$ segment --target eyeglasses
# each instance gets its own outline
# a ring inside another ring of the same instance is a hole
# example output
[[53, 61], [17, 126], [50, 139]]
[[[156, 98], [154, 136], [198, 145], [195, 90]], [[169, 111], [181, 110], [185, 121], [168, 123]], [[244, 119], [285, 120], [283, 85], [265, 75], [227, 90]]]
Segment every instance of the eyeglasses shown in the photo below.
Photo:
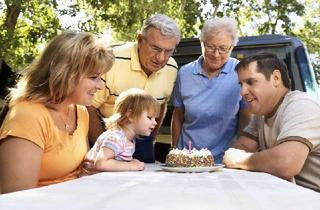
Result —
[[145, 42], [146, 42], [153, 53], [154, 54], [158, 55], [162, 53], [163, 52], [164, 52], [164, 56], [167, 57], [168, 57], [172, 56], [173, 52], [174, 54], [175, 48], [171, 49], [164, 49], [150, 43], [147, 39], [148, 38], [144, 38]]
[[204, 45], [204, 49], [205, 47], [206, 52], [211, 53], [215, 53], [216, 51], [217, 50], [219, 54], [225, 54], [229, 52], [229, 51], [232, 47], [232, 45], [228, 47], [229, 46], [219, 46], [209, 45], [205, 43], [203, 43]]

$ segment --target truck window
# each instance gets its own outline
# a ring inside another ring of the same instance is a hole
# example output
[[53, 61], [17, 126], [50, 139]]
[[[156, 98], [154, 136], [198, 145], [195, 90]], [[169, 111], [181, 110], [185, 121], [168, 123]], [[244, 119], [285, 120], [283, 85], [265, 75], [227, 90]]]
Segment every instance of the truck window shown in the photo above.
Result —
[[308, 53], [307, 53], [305, 48], [301, 46], [299, 46], [295, 51], [295, 59], [298, 66], [300, 70], [301, 74], [301, 79], [304, 84], [304, 91], [312, 93], [317, 95], [317, 85], [314, 72], [312, 66], [308, 57]]

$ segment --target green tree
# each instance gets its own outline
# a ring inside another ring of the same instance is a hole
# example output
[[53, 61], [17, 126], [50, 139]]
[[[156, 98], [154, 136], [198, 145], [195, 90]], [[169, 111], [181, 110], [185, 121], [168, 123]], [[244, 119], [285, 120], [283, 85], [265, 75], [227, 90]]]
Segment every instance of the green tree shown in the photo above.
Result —
[[81, 11], [85, 10], [93, 17], [90, 19], [92, 24], [100, 23], [104, 21], [106, 26], [109, 26], [113, 31], [113, 39], [120, 41], [135, 41], [136, 35], [146, 18], [156, 13], [162, 13], [171, 17], [177, 21], [181, 28], [183, 38], [184, 37], [189, 37], [193, 36], [197, 33], [197, 29], [198, 20], [202, 20], [201, 12], [202, 12], [201, 2], [194, 0], [169, 0], [165, 1], [159, 0], [155, 0], [151, 1], [147, 0], [119, 0], [115, 1], [99, 0], [79, 0], [74, 6], [75, 11]]
[[[79, 0], [71, 1], [47, 0], [0, 0], [0, 61], [5, 60], [9, 65], [15, 69], [21, 69], [33, 59], [38, 53], [39, 48], [61, 30], [70, 29], [74, 30], [89, 31], [100, 34], [107, 28], [112, 28], [114, 32], [114, 39], [125, 41], [134, 40], [144, 20], [149, 16], [157, 12], [166, 14], [172, 17], [178, 22], [181, 27], [183, 36], [187, 37], [194, 36], [197, 32], [197, 26], [198, 20], [202, 20], [201, 13], [202, 10], [200, 1], [178, 0], [167, 0], [169, 1], [155, 0], [151, 1], [147, 0], [115, 0], [111, 1], [107, 0]], [[80, 14], [85, 17], [78, 21], [76, 27], [73, 22], [72, 25], [62, 26], [58, 15], [71, 17], [75, 17]], [[64, 8], [59, 8], [59, 4], [64, 4]]]
[[[217, 17], [227, 16], [235, 18], [237, 21], [242, 35], [247, 35], [270, 34], [281, 33], [290, 34], [295, 25], [291, 17], [293, 14], [297, 16], [302, 16], [305, 11], [304, 5], [297, 0], [276, 0], [272, 1], [266, 0], [249, 0], [245, 1], [239, 0], [212, 0], [208, 1], [201, 1], [206, 3], [210, 3], [213, 8], [210, 13], [203, 14], [206, 18], [219, 16]], [[244, 28], [251, 30], [243, 30], [243, 26], [248, 26]]]
[[320, 21], [319, 23], [320, 15], [320, 0], [308, 0], [304, 1], [305, 8], [306, 7], [308, 12], [304, 15], [300, 21], [301, 22], [302, 22], [301, 26], [294, 29], [292, 34], [298, 37], [301, 38], [306, 45], [308, 49], [308, 50], [311, 54], [311, 58], [312, 64], [314, 68], [318, 82], [320, 81]]
[[264, 18], [264, 22], [258, 27], [258, 31], [262, 34], [266, 34], [269, 33], [274, 34], [277, 32], [277, 28], [280, 24], [282, 30], [286, 34], [290, 34], [295, 24], [291, 19], [290, 15], [294, 14], [301, 17], [304, 13], [304, 5], [300, 3], [296, 0], [278, 0], [274, 1], [264, 0], [262, 4], [260, 3], [252, 4], [252, 9], [266, 15], [261, 15], [262, 18]]
[[[113, 37], [115, 41], [131, 41], [135, 40], [137, 32], [146, 18], [155, 13], [161, 13], [169, 15], [177, 21], [181, 29], [183, 38], [196, 36], [204, 23], [204, 19], [212, 18], [218, 16], [228, 16], [233, 17], [237, 20], [241, 35], [254, 35], [270, 33], [282, 33], [290, 35], [292, 34], [301, 37], [308, 47], [311, 52], [316, 52], [319, 48], [319, 23], [312, 16], [319, 17], [319, 1], [306, 0], [302, 1], [296, 0], [276, 0], [272, 1], [262, 0], [169, 0], [165, 1], [159, 0], [75, 0], [71, 1], [53, 0], [0, 0], [0, 63], [3, 59], [16, 69], [24, 66], [31, 61], [38, 52], [39, 47], [57, 34], [59, 30], [70, 29], [84, 31], [90, 31], [101, 35], [105, 29], [110, 28], [113, 30]], [[304, 25], [298, 30], [291, 17], [295, 14], [298, 18], [304, 14], [305, 8], [314, 12], [305, 14]], [[59, 15], [70, 17], [76, 17], [80, 14], [82, 18], [75, 23], [71, 23], [68, 25], [62, 25], [59, 19]], [[211, 5], [211, 10], [204, 11], [204, 5]], [[65, 5], [63, 8], [59, 7], [59, 3]]]
[[38, 46], [47, 40], [55, 36], [60, 28], [60, 24], [55, 11], [57, 4], [55, 0], [35, 0], [31, 1], [27, 0], [6, 0], [0, 2], [1, 13], [0, 20], [0, 65], [4, 59], [14, 69], [23, 67], [25, 64], [30, 62], [38, 52]]

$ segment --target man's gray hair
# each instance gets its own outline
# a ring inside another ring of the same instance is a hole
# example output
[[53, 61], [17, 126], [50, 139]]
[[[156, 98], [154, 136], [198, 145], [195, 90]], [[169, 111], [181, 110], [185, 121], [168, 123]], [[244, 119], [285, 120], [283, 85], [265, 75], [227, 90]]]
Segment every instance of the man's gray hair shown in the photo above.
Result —
[[238, 43], [238, 33], [237, 24], [235, 20], [227, 17], [222, 17], [224, 18], [218, 18], [210, 19], [205, 22], [204, 27], [203, 27], [199, 38], [201, 42], [202, 42], [213, 36], [218, 34], [222, 32], [225, 32], [230, 35], [234, 46]]
[[160, 30], [162, 35], [166, 37], [175, 37], [176, 39], [176, 46], [180, 41], [181, 37], [180, 36], [180, 30], [178, 26], [175, 21], [171, 18], [165, 15], [161, 14], [155, 14], [147, 19], [144, 23], [141, 29], [141, 31], [140, 33], [145, 37], [147, 37], [147, 33], [150, 28], [155, 28]]

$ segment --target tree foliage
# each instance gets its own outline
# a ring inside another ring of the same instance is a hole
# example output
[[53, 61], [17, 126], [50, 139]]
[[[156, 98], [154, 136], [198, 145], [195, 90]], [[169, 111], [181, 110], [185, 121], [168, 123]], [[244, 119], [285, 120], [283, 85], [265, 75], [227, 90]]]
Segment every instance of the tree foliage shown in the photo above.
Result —
[[[76, 4], [73, 5], [76, 11], [83, 11], [85, 10], [90, 13], [90, 23], [95, 24], [105, 22], [105, 26], [109, 26], [113, 30], [114, 40], [123, 41], [131, 41], [135, 40], [137, 34], [145, 19], [153, 14], [158, 13], [166, 14], [176, 20], [181, 27], [182, 35], [184, 37], [190, 37], [197, 33], [195, 25], [197, 26], [198, 20], [202, 20], [201, 14], [202, 10], [201, 4], [199, 1], [181, 0], [169, 0], [165, 1], [159, 0], [120, 0], [116, 1], [98, 0], [78, 0]], [[86, 27], [82, 28], [86, 30]]]
[[35, 0], [31, 1], [25, 0], [6, 0], [0, 3], [0, 7], [2, 10], [0, 18], [0, 59], [4, 60], [14, 68], [18, 68], [30, 62], [38, 52], [38, 46], [54, 36], [60, 28], [60, 22], [55, 12], [55, 9], [57, 5], [55, 0]]
[[[257, 27], [260, 34], [274, 34], [282, 29], [285, 34], [290, 34], [292, 29], [295, 24], [291, 19], [290, 15], [294, 14], [301, 17], [304, 13], [304, 5], [300, 3], [296, 0], [279, 0], [273, 1], [265, 0], [261, 3], [257, 2], [257, 3], [251, 5], [251, 9], [255, 11], [259, 11], [259, 16], [263, 18], [263, 23]], [[276, 28], [280, 25], [279, 29]]]
[[[245, 1], [239, 0], [158, 0], [71, 0], [67, 1], [59, 0], [0, 0], [0, 63], [2, 58], [15, 69], [21, 68], [31, 61], [38, 53], [39, 46], [44, 44], [61, 30], [68, 30], [90, 31], [101, 35], [107, 28], [112, 29], [112, 36], [115, 41], [131, 41], [135, 40], [137, 32], [146, 18], [155, 13], [161, 13], [166, 14], [176, 20], [180, 26], [184, 38], [197, 36], [205, 19], [224, 16], [229, 16], [236, 19], [242, 36], [275, 33], [279, 33], [298, 36], [305, 42], [312, 53], [319, 57], [320, 34], [319, 21], [319, 0], [249, 0]], [[62, 23], [60, 17], [75, 18], [76, 22]], [[302, 26], [298, 29], [295, 17], [304, 17]]]
[[[242, 35], [274, 34], [277, 33], [291, 34], [295, 24], [291, 17], [293, 14], [297, 16], [301, 16], [305, 13], [305, 9], [303, 4], [298, 0], [275, 0], [271, 1], [267, 0], [249, 0], [245, 1], [241, 0], [210, 0], [210, 2], [213, 8], [208, 14], [208, 12], [203, 15], [207, 18], [214, 17], [219, 17], [226, 16], [235, 18], [237, 21]], [[241, 30], [245, 26], [246, 26], [253, 30]], [[208, 3], [209, 1], [202, 1]]]
[[318, 83], [320, 80], [320, 20], [319, 22], [320, 16], [320, 0], [307, 0], [303, 2], [308, 9], [308, 11], [304, 17], [300, 20], [303, 24], [299, 27], [295, 28], [293, 31], [293, 35], [298, 37], [301, 38], [306, 45], [308, 49], [308, 50], [311, 54], [311, 60], [318, 79]]

